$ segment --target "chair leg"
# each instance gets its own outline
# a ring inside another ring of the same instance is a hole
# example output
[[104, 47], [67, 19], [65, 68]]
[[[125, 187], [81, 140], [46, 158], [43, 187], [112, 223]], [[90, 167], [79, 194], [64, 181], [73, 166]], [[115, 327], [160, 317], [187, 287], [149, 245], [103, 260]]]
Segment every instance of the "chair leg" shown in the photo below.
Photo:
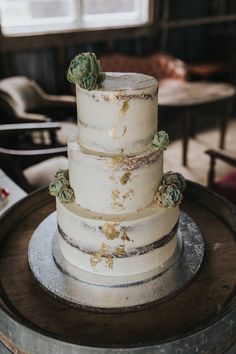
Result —
[[231, 109], [231, 101], [227, 101], [225, 104], [222, 114], [220, 118], [220, 138], [219, 147], [222, 149], [224, 149], [225, 145], [225, 136], [227, 128], [228, 122], [229, 117]]
[[190, 135], [192, 139], [193, 137], [193, 140], [196, 136], [196, 126], [197, 118], [195, 114], [194, 113], [191, 117], [190, 128]]
[[189, 138], [190, 122], [191, 116], [190, 118], [190, 114], [186, 109], [183, 113], [182, 126], [182, 141], [183, 145], [182, 150], [183, 148], [182, 155], [182, 162], [183, 166], [187, 166], [187, 160], [188, 144]]
[[211, 156], [210, 159], [210, 166], [208, 174], [208, 187], [211, 188], [212, 188], [213, 184], [214, 184], [215, 174], [215, 158]]

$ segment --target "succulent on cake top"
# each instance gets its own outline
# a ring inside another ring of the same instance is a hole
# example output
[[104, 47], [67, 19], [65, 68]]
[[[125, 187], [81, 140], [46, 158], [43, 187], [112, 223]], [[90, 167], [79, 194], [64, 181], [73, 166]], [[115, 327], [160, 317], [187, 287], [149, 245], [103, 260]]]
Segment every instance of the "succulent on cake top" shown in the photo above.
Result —
[[164, 131], [160, 131], [155, 134], [151, 144], [159, 148], [158, 149], [163, 151], [166, 150], [167, 146], [169, 143], [169, 134]]
[[105, 78], [105, 73], [101, 71], [100, 61], [99, 61], [94, 53], [87, 52], [79, 54], [71, 61], [68, 69], [67, 76], [68, 81], [77, 84], [82, 88], [87, 90], [91, 90], [96, 89], [99, 85]]
[[169, 171], [163, 175], [162, 182], [159, 187], [158, 191], [156, 194], [155, 199], [159, 204], [162, 207], [166, 207], [166, 208], [179, 206], [178, 205], [182, 202], [183, 197], [182, 193], [186, 187], [186, 183], [185, 179], [180, 173]]
[[53, 196], [58, 197], [62, 204], [63, 203], [70, 203], [74, 202], [75, 198], [74, 192], [69, 183], [69, 171], [67, 170], [60, 170], [55, 174], [54, 178], [49, 185], [49, 194]]

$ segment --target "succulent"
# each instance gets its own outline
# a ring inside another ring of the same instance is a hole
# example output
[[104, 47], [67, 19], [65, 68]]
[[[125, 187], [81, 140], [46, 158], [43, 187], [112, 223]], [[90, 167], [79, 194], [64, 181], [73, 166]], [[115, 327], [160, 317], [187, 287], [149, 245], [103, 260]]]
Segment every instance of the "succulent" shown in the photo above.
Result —
[[159, 148], [159, 149], [163, 151], [166, 150], [167, 146], [169, 143], [169, 135], [164, 131], [158, 131], [154, 136], [154, 137], [152, 141], [152, 145], [153, 145]]
[[64, 178], [69, 181], [69, 171], [68, 169], [66, 170], [61, 169], [57, 171], [55, 175], [55, 178]]
[[163, 175], [162, 182], [164, 184], [172, 184], [176, 185], [180, 192], [183, 192], [186, 186], [186, 181], [182, 174], [175, 172], [169, 171]]
[[58, 197], [61, 203], [70, 203], [74, 202], [75, 198], [74, 192], [72, 188], [68, 187], [65, 187], [61, 189], [58, 195]]
[[68, 81], [78, 84], [81, 87], [87, 90], [92, 90], [96, 88], [98, 84], [102, 82], [105, 78], [105, 73], [101, 72], [100, 61], [96, 57], [95, 53], [86, 52], [88, 53], [82, 53], [77, 55], [71, 62], [68, 69], [67, 76]]
[[63, 189], [64, 185], [64, 181], [60, 178], [57, 178], [53, 179], [51, 183], [49, 185], [49, 194], [53, 196], [58, 196], [59, 192]]
[[157, 194], [157, 198], [161, 206], [169, 208], [170, 207], [174, 207], [180, 204], [183, 198], [181, 191], [179, 190], [175, 184], [164, 184], [159, 188], [159, 192]]
[[83, 76], [81, 80], [80, 86], [85, 89], [90, 90], [92, 90], [96, 88], [97, 84], [97, 74], [91, 73], [92, 72], [88, 73], [89, 74]]

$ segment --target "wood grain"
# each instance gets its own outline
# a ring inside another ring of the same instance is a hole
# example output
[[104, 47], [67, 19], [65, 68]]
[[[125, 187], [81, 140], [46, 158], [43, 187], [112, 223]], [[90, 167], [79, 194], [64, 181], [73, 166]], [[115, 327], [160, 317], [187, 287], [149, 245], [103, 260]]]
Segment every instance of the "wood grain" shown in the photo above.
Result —
[[[199, 226], [205, 241], [206, 252], [202, 266], [197, 276], [185, 289], [175, 296], [163, 302], [146, 309], [134, 312], [118, 314], [109, 314], [95, 313], [70, 307], [54, 299], [42, 290], [30, 272], [27, 259], [27, 247], [33, 231], [44, 218], [55, 209], [54, 200], [48, 196], [46, 190], [36, 193], [28, 199], [26, 204], [21, 203], [21, 218], [17, 223], [17, 218], [13, 219], [10, 212], [5, 219], [3, 225], [6, 231], [10, 223], [12, 228], [8, 233], [7, 238], [1, 248], [0, 261], [0, 273], [2, 300], [7, 306], [21, 321], [35, 329], [70, 342], [93, 346], [105, 347], [128, 346], [150, 345], [160, 341], [166, 341], [177, 336], [182, 336], [189, 332], [195, 331], [217, 320], [234, 298], [236, 293], [236, 273], [235, 220], [224, 220], [227, 212], [221, 199], [212, 194], [203, 193], [203, 187], [199, 188], [195, 186], [187, 189], [183, 206], [183, 210], [189, 214]], [[222, 219], [217, 216], [217, 212], [222, 215]], [[218, 200], [218, 204], [213, 202]]]

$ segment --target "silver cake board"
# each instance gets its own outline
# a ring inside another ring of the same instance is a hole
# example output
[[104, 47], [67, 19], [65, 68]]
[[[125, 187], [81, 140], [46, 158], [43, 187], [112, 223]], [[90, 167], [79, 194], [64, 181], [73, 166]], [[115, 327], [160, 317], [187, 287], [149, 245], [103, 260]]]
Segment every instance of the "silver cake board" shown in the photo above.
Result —
[[184, 288], [197, 273], [202, 262], [204, 253], [204, 242], [199, 229], [195, 222], [185, 213], [181, 211], [180, 215], [178, 233], [178, 245], [174, 254], [168, 263], [149, 272], [133, 276], [122, 277], [100, 276], [78, 269], [65, 260], [61, 253], [58, 245], [56, 212], [51, 214], [38, 226], [33, 235], [29, 244], [28, 253], [28, 259], [31, 271], [42, 287], [50, 294], [56, 298], [72, 306], [100, 312], [110, 312], [133, 311], [147, 306], [158, 301], [162, 301]]

